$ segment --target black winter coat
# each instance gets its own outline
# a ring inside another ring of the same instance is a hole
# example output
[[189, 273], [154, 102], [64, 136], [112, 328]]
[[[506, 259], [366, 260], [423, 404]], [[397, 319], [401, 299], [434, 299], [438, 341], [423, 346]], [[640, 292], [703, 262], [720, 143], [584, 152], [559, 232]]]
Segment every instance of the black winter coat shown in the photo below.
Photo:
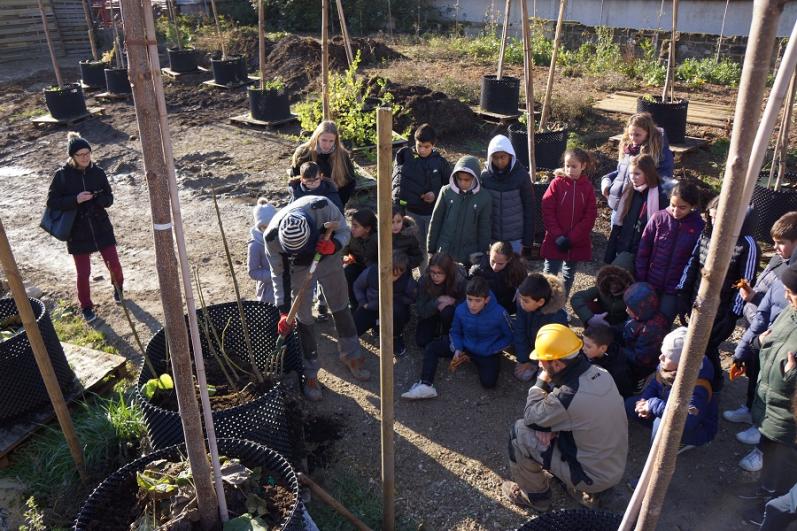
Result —
[[405, 147], [398, 151], [395, 158], [392, 179], [392, 193], [393, 201], [405, 207], [408, 212], [425, 216], [431, 215], [436, 202], [426, 203], [420, 196], [430, 191], [435, 194], [435, 201], [439, 195], [442, 186], [447, 183], [451, 174], [451, 167], [448, 161], [435, 150], [426, 158], [419, 157], [414, 149], [409, 147]]
[[403, 252], [409, 258], [409, 271], [419, 266], [423, 260], [423, 256], [420, 242], [418, 238], [418, 227], [414, 220], [404, 215], [402, 231], [392, 236], [393, 250]]
[[484, 278], [489, 283], [490, 289], [496, 297], [498, 303], [510, 314], [514, 314], [516, 310], [515, 294], [518, 287], [510, 284], [507, 275], [506, 268], [496, 273], [490, 265], [488, 254], [483, 254], [477, 263], [471, 266], [469, 273], [470, 278], [478, 276]]
[[[78, 210], [67, 244], [68, 253], [74, 255], [93, 253], [116, 243], [112, 224], [106, 211], [113, 203], [113, 194], [105, 172], [92, 162], [86, 170], [79, 170], [69, 164], [65, 165], [55, 173], [48, 192], [47, 207], [63, 210]], [[95, 192], [94, 199], [77, 204], [77, 195], [84, 191]]]

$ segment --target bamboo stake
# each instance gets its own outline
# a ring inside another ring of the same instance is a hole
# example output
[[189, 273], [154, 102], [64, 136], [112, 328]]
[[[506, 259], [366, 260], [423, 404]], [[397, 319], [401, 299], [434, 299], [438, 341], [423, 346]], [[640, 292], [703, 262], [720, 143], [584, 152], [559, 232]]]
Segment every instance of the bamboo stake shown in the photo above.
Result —
[[211, 0], [212, 11], [219, 40], [220, 47], [222, 54], [222, 60], [227, 60], [227, 54], [226, 47], [220, 25], [219, 18], [217, 11], [215, 0]]
[[329, 0], [322, 0], [322, 88], [322, 111], [324, 120], [330, 120], [329, 98], [328, 94], [329, 68], [329, 45], [328, 41], [329, 11]]
[[349, 67], [355, 62], [350, 39], [345, 18], [344, 9], [343, 10], [342, 0], [336, 0], [338, 15], [346, 53]]
[[393, 341], [393, 301], [392, 256], [393, 248], [391, 232], [392, 214], [391, 183], [392, 148], [392, 111], [387, 106], [377, 109], [377, 182], [378, 228], [379, 280], [380, 356], [380, 382], [382, 471], [383, 493], [383, 530], [392, 531], [395, 525], [395, 503], [394, 438], [393, 434], [394, 426], [393, 361], [394, 346]]
[[533, 73], [533, 66], [528, 11], [526, 0], [521, 0], [521, 17], [523, 28], [524, 64], [524, 76], [526, 105], [529, 164], [530, 178], [533, 184], [536, 179], [535, 145], [534, 138], [535, 127], [534, 112]]
[[496, 79], [501, 80], [503, 76], [504, 61], [506, 44], [508, 39], [509, 20], [512, 0], [506, 0], [505, 5], [503, 25], [500, 50], [499, 55], [499, 60], [497, 70]]
[[42, 21], [43, 29], [48, 47], [54, 71], [59, 88], [63, 88], [63, 83], [59, 65], [57, 61], [48, 26], [43, 5], [41, 0], [37, 0], [38, 6]]
[[730, 0], [726, 0], [722, 21], [721, 28], [717, 43], [717, 49], [715, 57], [715, 62], [719, 62], [721, 47], [724, 33], [724, 29], [727, 15], [728, 8]]
[[302, 472], [298, 472], [297, 477], [301, 484], [308, 487], [319, 499], [332, 508], [351, 523], [358, 531], [373, 531], [369, 527], [352, 513], [344, 506], [306, 475]]
[[45, 345], [31, 305], [29, 300], [3, 224], [0, 219], [0, 262], [7, 279], [17, 310], [22, 322], [34, 355], [35, 360], [65, 439], [82, 481], [86, 481], [87, 477], [82, 447], [77, 437], [71, 417]]
[[149, 0], [144, 0], [143, 16], [146, 29], [148, 50], [150, 61], [150, 74], [154, 90], [160, 129], [170, 200], [170, 204], [174, 226], [173, 232], [176, 240], [188, 318], [190, 335], [195, 357], [194, 362], [202, 407], [212, 466], [214, 473], [220, 517], [225, 522], [228, 518], [226, 500], [221, 479], [219, 458], [211, 407], [209, 401], [208, 391], [195, 304], [191, 282], [190, 266], [188, 262], [179, 196], [177, 187], [172, 146], [168, 123], [157, 45], [153, 13]]
[[202, 290], [199, 274], [197, 269], [193, 267], [193, 276], [203, 318], [203, 328], [208, 345], [211, 354], [218, 364], [227, 382], [232, 390], [237, 393], [240, 391], [235, 381], [227, 370], [226, 364], [213, 345], [210, 335], [210, 321]]
[[122, 48], [117, 24], [116, 19], [113, 8], [113, 0], [108, 0], [108, 6], [110, 13], [112, 24], [114, 39], [115, 51], [114, 58], [118, 69], [124, 67], [122, 60]]
[[561, 40], [563, 21], [567, 4], [567, 0], [560, 0], [560, 3], [550, 64], [546, 87], [546, 91], [543, 103], [539, 127], [539, 131], [543, 131], [548, 121], [550, 113], [550, 103], [552, 94], [556, 65], [557, 55]]
[[264, 0], [258, 0], [258, 30], [259, 52], [259, 61], [260, 81], [259, 85], [261, 91], [265, 90], [265, 66], [266, 62], [265, 41], [265, 11]]
[[93, 60], [96, 61], [99, 59], [94, 33], [93, 22], [88, 1], [89, 0], [82, 0], [82, 5], [85, 19], [87, 27], [88, 32], [87, 30]]
[[672, 15], [672, 26], [667, 72], [665, 83], [662, 93], [662, 103], [665, 103], [667, 99], [667, 93], [670, 92], [670, 102], [673, 101], [674, 83], [676, 54], [677, 22], [679, 0], [673, 0]]
[[746, 189], [749, 161], [755, 135], [751, 125], [759, 122], [761, 102], [764, 96], [767, 69], [770, 60], [778, 23], [783, 7], [783, 0], [755, 0], [748, 48], [745, 59], [735, 113], [734, 123], [715, 227], [697, 298], [692, 311], [682, 357], [669, 400], [673, 405], [666, 414], [660, 429], [665, 430], [661, 446], [656, 455], [649, 490], [643, 502], [639, 520], [635, 529], [639, 531], [654, 530], [661, 513], [668, 486], [673, 473], [688, 407], [709, 338], [707, 331], [711, 329], [719, 302], [720, 287], [724, 281], [731, 255], [746, 209], [748, 199], [737, 193], [739, 189]]
[[182, 45], [177, 17], [177, 10], [173, 0], [166, 0], [168, 12], [174, 27], [176, 45], [178, 50], [182, 50]]
[[[198, 405], [196, 399], [185, 319], [183, 313], [182, 297], [172, 231], [169, 182], [163, 142], [164, 136], [168, 139], [168, 129], [161, 131], [161, 125], [166, 116], [159, 116], [158, 96], [155, 89], [160, 76], [152, 71], [159, 67], [157, 53], [151, 54], [152, 48], [156, 48], [154, 28], [149, 1], [120, 0], [124, 14], [125, 31], [130, 59], [130, 76], [151, 206], [157, 272], [171, 358], [172, 370], [187, 452], [197, 493], [197, 502], [201, 529], [212, 529], [218, 522], [218, 504], [211, 477]], [[152, 42], [148, 57], [147, 42]]]
[[789, 144], [789, 134], [797, 81], [797, 69], [792, 78], [783, 112], [783, 119], [780, 134], [780, 148], [778, 158], [778, 173], [774, 188], [775, 191], [780, 191], [782, 179], [786, 170], [786, 166], [787, 152]]

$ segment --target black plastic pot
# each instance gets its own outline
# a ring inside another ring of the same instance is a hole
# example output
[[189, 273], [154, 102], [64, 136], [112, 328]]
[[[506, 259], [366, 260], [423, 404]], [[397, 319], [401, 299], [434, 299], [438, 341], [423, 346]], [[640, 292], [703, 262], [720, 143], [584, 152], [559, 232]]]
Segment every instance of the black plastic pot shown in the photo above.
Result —
[[622, 515], [605, 511], [582, 508], [580, 509], [566, 509], [553, 511], [542, 514], [523, 525], [516, 531], [616, 531], [622, 520]]
[[79, 62], [81, 74], [81, 79], [84, 85], [91, 89], [95, 89], [106, 90], [106, 81], [104, 71], [108, 66], [108, 64], [102, 61], [85, 60]]
[[[535, 164], [538, 169], [552, 169], [562, 166], [562, 157], [567, 147], [568, 129], [564, 129], [541, 132], [535, 132], [534, 138], [535, 142]], [[529, 163], [527, 126], [519, 123], [515, 123], [508, 126], [509, 137], [519, 161], [527, 167]]]
[[178, 73], [185, 73], [192, 72], [197, 70], [197, 61], [198, 59], [196, 51], [192, 48], [185, 48], [181, 49], [169, 48], [167, 50], [171, 71]]
[[[26, 332], [24, 331], [0, 343], [0, 423], [5, 423], [49, 404], [49, 398], [39, 370]], [[47, 310], [41, 301], [31, 298], [30, 302], [56, 376], [63, 393], [67, 395], [75, 381], [74, 374], [69, 366]], [[0, 302], [0, 321], [18, 313], [16, 304], [12, 298], [2, 298]]]
[[107, 68], [104, 70], [107, 86], [107, 90], [112, 94], [131, 94], [132, 92], [128, 77], [128, 70], [125, 68]]
[[480, 108], [484, 111], [506, 115], [514, 115], [518, 114], [519, 90], [520, 82], [518, 78], [507, 76], [503, 76], [500, 80], [494, 75], [486, 75], [482, 77], [481, 85]]
[[49, 112], [52, 117], [60, 120], [73, 118], [85, 115], [89, 112], [86, 107], [84, 94], [80, 85], [76, 83], [62, 85], [64, 87], [50, 87], [44, 89], [45, 102]]
[[[776, 220], [786, 213], [797, 210], [797, 189], [793, 187], [783, 187], [778, 191], [765, 187], [769, 176], [769, 172], [762, 172], [759, 181], [755, 186], [752, 199], [753, 209], [755, 213], [755, 223], [753, 234], [756, 240], [765, 242], [772, 243], [770, 231]], [[788, 173], [784, 176], [793, 182], [797, 182], [797, 173]]]
[[[293, 458], [295, 450], [291, 433], [291, 422], [300, 421], [292, 416], [283, 386], [279, 384], [249, 403], [213, 412], [214, 425], [217, 436], [246, 439], [261, 443], [273, 448], [289, 458]], [[142, 408], [153, 448], [162, 448], [177, 444], [183, 439], [182, 426], [178, 412], [164, 409], [152, 403], [140, 393], [141, 386], [153, 376], [145, 364], [138, 378], [135, 396]], [[277, 337], [278, 309], [268, 304], [255, 301], [243, 301], [244, 309], [255, 358], [262, 371], [269, 355], [274, 349]], [[233, 302], [207, 307], [208, 314], [220, 337], [224, 331], [223, 340], [226, 354], [239, 366], [247, 369], [249, 364], [237, 304]], [[153, 336], [146, 348], [147, 354], [158, 375], [171, 371], [166, 359], [166, 338], [163, 328]], [[294, 332], [288, 339], [283, 372], [295, 371], [300, 374], [302, 370], [302, 356], [298, 336]], [[213, 357], [207, 337], [200, 331], [203, 356], [207, 365]], [[203, 326], [202, 310], [197, 310], [201, 330]], [[220, 348], [214, 338], [212, 342], [216, 352], [220, 352]]]
[[652, 101], [641, 98], [637, 98], [637, 112], [646, 112], [650, 113], [655, 123], [666, 132], [669, 142], [674, 144], [683, 143], [685, 139], [688, 107], [688, 100], [677, 100], [673, 102], [662, 102], [661, 97], [655, 96]]
[[211, 66], [214, 78], [214, 82], [221, 85], [227, 85], [243, 83], [248, 80], [245, 61], [243, 56], [239, 55], [232, 55], [224, 59], [211, 59]]
[[[185, 445], [181, 444], [160, 450], [135, 460], [116, 471], [96, 487], [82, 506], [75, 520], [73, 530], [78, 531], [129, 531], [131, 523], [140, 515], [135, 514], [138, 487], [136, 483], [136, 473], [143, 471], [148, 464], [159, 459], [178, 461], [187, 455]], [[293, 531], [303, 529], [303, 508], [299, 495], [299, 485], [294, 469], [280, 454], [262, 445], [240, 439], [218, 438], [218, 454], [237, 459], [246, 467], [252, 469], [259, 467], [279, 474], [277, 482], [287, 483], [293, 495], [288, 515], [276, 529]]]
[[290, 103], [287, 95], [285, 91], [273, 90], [260, 90], [259, 88], [249, 87], [248, 90], [250, 113], [253, 119], [269, 122], [283, 120], [290, 117]]

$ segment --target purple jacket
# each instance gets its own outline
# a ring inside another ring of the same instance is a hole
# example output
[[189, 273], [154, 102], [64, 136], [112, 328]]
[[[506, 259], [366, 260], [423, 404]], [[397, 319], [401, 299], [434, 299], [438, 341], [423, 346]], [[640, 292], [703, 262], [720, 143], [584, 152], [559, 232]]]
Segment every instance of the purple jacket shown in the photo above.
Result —
[[649, 282], [659, 291], [668, 294], [675, 294], [682, 274], [706, 223], [695, 210], [680, 220], [676, 220], [669, 212], [668, 208], [655, 213], [648, 222], [643, 232], [635, 262], [635, 276], [638, 282]]

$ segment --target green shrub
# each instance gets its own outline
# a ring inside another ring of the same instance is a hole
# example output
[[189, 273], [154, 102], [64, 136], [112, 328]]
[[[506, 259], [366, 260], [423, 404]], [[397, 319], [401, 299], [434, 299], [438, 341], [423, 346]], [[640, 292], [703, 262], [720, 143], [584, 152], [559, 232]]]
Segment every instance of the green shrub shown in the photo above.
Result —
[[710, 83], [735, 87], [738, 85], [741, 74], [741, 65], [730, 60], [724, 59], [718, 62], [713, 58], [707, 58], [699, 59], [689, 58], [680, 63], [676, 70], [676, 78], [693, 86], [699, 86], [706, 83]]

